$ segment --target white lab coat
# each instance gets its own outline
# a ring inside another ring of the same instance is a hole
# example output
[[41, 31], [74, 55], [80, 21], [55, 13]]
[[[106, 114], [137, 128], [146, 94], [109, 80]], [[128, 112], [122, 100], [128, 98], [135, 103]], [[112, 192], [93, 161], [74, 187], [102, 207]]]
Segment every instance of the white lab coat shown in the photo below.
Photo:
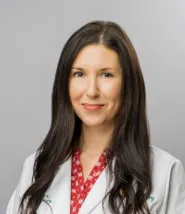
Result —
[[[156, 147], [152, 146], [151, 145], [152, 157], [153, 190], [147, 201], [149, 207], [152, 214], [185, 214], [185, 172], [183, 167], [180, 161], [172, 156], [166, 152]], [[71, 158], [61, 166], [50, 187], [45, 194], [45, 198], [49, 205], [43, 201], [39, 207], [37, 213], [40, 214], [70, 214], [70, 199], [71, 173]], [[103, 211], [102, 206], [102, 200], [105, 194], [107, 186], [107, 178], [106, 171], [104, 170], [94, 185], [89, 194], [85, 200], [78, 214], [111, 214], [106, 205], [105, 207], [105, 212]], [[8, 205], [6, 214], [19, 214], [17, 212], [21, 197], [24, 192], [29, 186], [31, 182], [32, 172], [35, 154], [32, 154], [25, 160], [20, 180], [17, 187], [14, 192], [10, 200]]]

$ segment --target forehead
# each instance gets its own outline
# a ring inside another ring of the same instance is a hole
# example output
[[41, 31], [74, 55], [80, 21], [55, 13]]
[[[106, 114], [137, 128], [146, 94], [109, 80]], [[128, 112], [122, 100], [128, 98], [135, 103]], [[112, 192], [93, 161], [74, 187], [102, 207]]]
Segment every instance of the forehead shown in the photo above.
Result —
[[119, 58], [117, 53], [113, 50], [101, 44], [92, 44], [94, 45], [89, 45], [83, 48], [78, 54], [74, 62], [73, 61], [73, 66], [78, 66], [82, 67], [91, 66], [99, 66], [114, 67], [116, 68], [120, 66], [119, 63]]

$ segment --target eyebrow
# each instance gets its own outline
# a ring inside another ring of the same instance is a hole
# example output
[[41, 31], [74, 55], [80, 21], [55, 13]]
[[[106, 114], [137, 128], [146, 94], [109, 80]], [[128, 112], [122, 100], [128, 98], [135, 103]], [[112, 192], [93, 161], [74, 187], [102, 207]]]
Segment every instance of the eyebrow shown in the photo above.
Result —
[[[104, 67], [106, 68], [101, 68], [100, 71], [113, 70], [115, 69], [111, 67]], [[84, 71], [84, 69], [79, 67], [72, 67], [72, 71], [73, 69], [77, 70]]]

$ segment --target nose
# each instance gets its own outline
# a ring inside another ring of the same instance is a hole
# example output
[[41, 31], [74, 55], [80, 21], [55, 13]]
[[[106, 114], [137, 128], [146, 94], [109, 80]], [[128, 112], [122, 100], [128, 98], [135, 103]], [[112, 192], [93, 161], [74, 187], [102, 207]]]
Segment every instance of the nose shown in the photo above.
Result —
[[91, 78], [89, 79], [87, 88], [86, 95], [91, 98], [95, 98], [99, 97], [99, 92], [98, 83], [96, 77]]

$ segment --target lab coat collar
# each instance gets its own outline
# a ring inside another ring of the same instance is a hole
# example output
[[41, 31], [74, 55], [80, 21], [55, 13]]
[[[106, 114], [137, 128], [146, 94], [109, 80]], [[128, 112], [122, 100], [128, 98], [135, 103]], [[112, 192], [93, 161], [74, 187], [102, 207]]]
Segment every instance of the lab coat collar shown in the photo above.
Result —
[[[66, 214], [70, 214], [70, 210], [71, 190], [71, 166], [72, 158], [70, 157], [67, 161], [62, 164], [57, 173], [49, 189], [46, 191], [44, 199], [48, 202], [49, 206], [45, 203], [42, 203], [41, 207], [40, 208], [42, 211], [45, 210], [44, 214], [45, 213], [61, 214], [61, 212]], [[102, 206], [102, 201], [106, 193], [108, 186], [109, 182], [108, 177], [106, 174], [106, 167], [102, 172], [83, 203], [79, 211], [79, 214], [90, 214], [98, 206]], [[111, 184], [109, 187], [110, 188]]]
[[90, 214], [92, 212], [93, 214], [93, 210], [98, 206], [102, 206], [102, 202], [104, 197], [105, 196], [108, 189], [107, 186], [108, 188], [109, 180], [107, 179], [106, 172], [106, 168], [105, 168], [100, 175], [96, 182], [93, 186], [91, 190], [87, 196], [79, 212], [79, 214]]

